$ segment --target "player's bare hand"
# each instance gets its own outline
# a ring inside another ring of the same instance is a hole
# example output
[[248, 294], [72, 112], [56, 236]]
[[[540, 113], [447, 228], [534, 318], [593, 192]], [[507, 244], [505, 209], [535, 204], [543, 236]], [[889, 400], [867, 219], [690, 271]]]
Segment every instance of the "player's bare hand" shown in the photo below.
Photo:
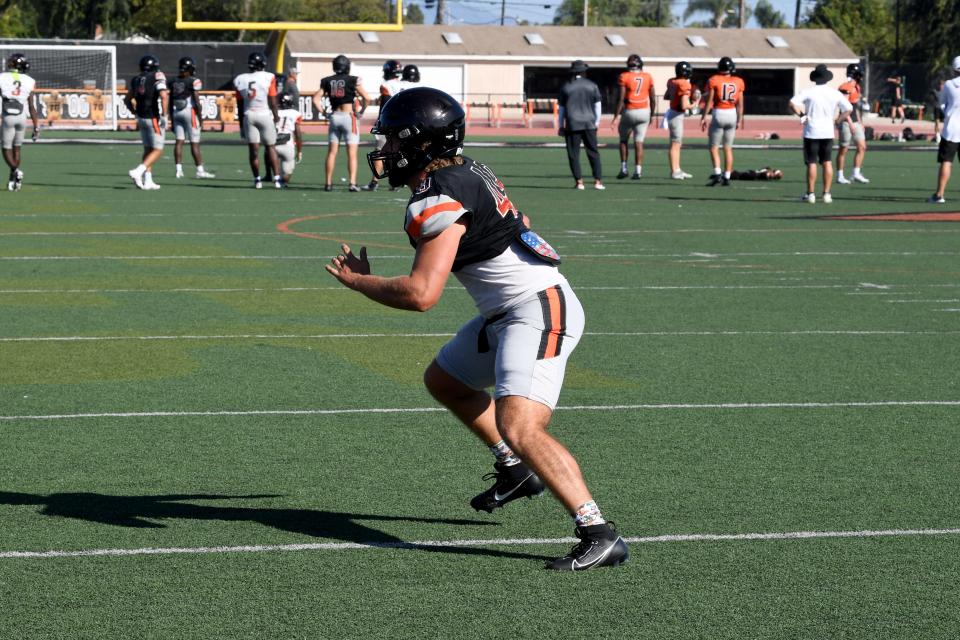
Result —
[[303, 156], [303, 155], [302, 151], [298, 151], [296, 157], [296, 162], [298, 163], [302, 162]]
[[360, 276], [370, 274], [370, 267], [365, 246], [361, 248], [359, 257], [352, 252], [348, 245], [344, 244], [341, 247], [341, 253], [336, 256], [331, 260], [331, 264], [325, 266], [326, 270], [346, 286], [351, 287], [353, 282]]
[[701, 118], [700, 125], [701, 131], [705, 131], [706, 129], [706, 120], [703, 118]]
[[35, 142], [39, 139], [40, 135], [39, 129], [35, 127], [33, 130], [31, 138], [33, 142]]

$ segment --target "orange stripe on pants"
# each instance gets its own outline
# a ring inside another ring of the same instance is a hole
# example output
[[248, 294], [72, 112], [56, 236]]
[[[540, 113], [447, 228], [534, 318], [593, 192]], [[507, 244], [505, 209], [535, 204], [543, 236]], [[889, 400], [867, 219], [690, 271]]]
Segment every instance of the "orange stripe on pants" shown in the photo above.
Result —
[[563, 329], [562, 310], [562, 304], [559, 292], [557, 287], [552, 287], [544, 291], [549, 311], [549, 323], [547, 327], [546, 340], [543, 349], [542, 359], [547, 359], [555, 357], [559, 354], [560, 341]]

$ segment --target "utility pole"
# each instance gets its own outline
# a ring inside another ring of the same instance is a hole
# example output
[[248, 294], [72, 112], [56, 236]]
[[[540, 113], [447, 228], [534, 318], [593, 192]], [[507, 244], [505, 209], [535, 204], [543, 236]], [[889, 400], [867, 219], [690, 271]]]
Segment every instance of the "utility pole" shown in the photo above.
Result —
[[505, 20], [505, 16], [506, 0], [501, 0], [501, 4], [500, 25], [504, 27]]
[[437, 11], [436, 15], [435, 24], [441, 25], [445, 23], [445, 15], [446, 11], [445, 4], [445, 0], [437, 0]]
[[746, 4], [745, 0], [740, 0], [739, 5], [739, 28], [743, 30], [746, 26]]
[[796, 0], [795, 11], [794, 27], [795, 29], [799, 27], [799, 23], [801, 10], [801, 0]]
[[583, 11], [583, 25], [584, 27], [588, 26], [589, 0], [584, 0]]

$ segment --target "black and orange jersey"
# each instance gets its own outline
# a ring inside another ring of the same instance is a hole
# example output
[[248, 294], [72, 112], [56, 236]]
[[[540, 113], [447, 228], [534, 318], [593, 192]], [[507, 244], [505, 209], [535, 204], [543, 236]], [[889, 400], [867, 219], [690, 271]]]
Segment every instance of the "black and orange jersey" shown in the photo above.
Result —
[[862, 94], [861, 88], [858, 82], [852, 79], [847, 79], [849, 80], [839, 86], [839, 91], [846, 96], [852, 107], [850, 118], [852, 122], [856, 122], [860, 121], [860, 102]]
[[130, 85], [132, 90], [136, 115], [141, 118], [156, 118], [161, 115], [160, 92], [168, 89], [164, 72], [158, 70], [153, 72], [141, 74], [133, 78]]
[[358, 94], [357, 88], [360, 83], [359, 77], [346, 74], [336, 74], [322, 79], [320, 85], [325, 95], [329, 98], [331, 106], [335, 109], [344, 104], [353, 104]]
[[174, 109], [181, 110], [190, 106], [196, 109], [199, 105], [199, 101], [197, 93], [202, 89], [202, 83], [200, 79], [191, 76], [185, 77], [178, 77], [171, 79], [169, 83], [170, 101]]
[[503, 253], [525, 229], [521, 215], [510, 200], [502, 183], [487, 166], [465, 157], [462, 165], [453, 165], [433, 171], [424, 178], [410, 199], [407, 207], [404, 227], [411, 245], [415, 247], [420, 239], [437, 235], [462, 218], [466, 218], [467, 230], [461, 240], [452, 268], [454, 273], [467, 265], [491, 259]]
[[708, 92], [712, 90], [713, 94], [713, 109], [732, 109], [736, 107], [737, 103], [741, 101], [745, 88], [745, 84], [742, 78], [737, 76], [721, 74], [717, 74], [710, 77], [708, 84]]

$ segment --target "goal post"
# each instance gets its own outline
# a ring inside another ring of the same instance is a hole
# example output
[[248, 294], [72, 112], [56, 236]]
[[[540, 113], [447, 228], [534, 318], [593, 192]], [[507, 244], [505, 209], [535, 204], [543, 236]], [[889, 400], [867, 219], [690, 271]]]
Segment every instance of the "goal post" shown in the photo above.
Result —
[[1, 44], [0, 49], [0, 69], [6, 72], [6, 61], [12, 53], [19, 52], [26, 56], [30, 64], [29, 75], [36, 80], [34, 97], [41, 129], [93, 129], [116, 130], [121, 97], [117, 93], [116, 47], [104, 45], [21, 45]]

